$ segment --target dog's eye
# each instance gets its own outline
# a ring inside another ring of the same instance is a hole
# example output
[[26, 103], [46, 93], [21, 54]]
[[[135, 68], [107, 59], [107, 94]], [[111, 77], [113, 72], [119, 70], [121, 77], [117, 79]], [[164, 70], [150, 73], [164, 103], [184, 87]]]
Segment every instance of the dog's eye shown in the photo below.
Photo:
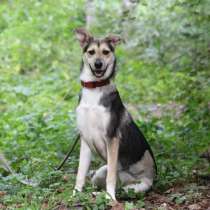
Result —
[[91, 50], [87, 52], [91, 55], [94, 55], [95, 54], [95, 50]]
[[104, 55], [108, 55], [110, 52], [111, 51], [105, 50], [102, 51]]

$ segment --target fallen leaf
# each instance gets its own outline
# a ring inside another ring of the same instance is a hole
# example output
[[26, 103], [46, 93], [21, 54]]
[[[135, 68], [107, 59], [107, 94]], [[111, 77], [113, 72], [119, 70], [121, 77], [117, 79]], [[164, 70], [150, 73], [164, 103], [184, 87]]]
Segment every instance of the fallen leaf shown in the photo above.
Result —
[[63, 177], [63, 181], [68, 182], [69, 180], [69, 176], [68, 175], [64, 175]]
[[112, 206], [111, 210], [124, 210], [124, 208], [123, 204], [118, 202], [114, 202], [112, 205]]
[[63, 204], [59, 206], [56, 210], [70, 210]]
[[166, 192], [165, 190], [165, 194], [169, 194], [173, 192], [174, 190], [174, 188], [172, 188], [168, 189]]
[[0, 197], [2, 197], [6, 195], [6, 192], [4, 191], [0, 191]]
[[162, 203], [158, 209], [164, 210], [168, 210], [169, 209], [167, 203], [163, 203], [163, 205]]
[[59, 188], [56, 190], [59, 194], [60, 193], [64, 192], [64, 188]]
[[6, 209], [6, 205], [5, 207], [4, 205], [0, 203], [0, 209], [2, 210]]
[[41, 207], [41, 210], [43, 210], [48, 209], [49, 205], [48, 207], [48, 202], [44, 202]]
[[188, 208], [190, 210], [197, 210], [201, 209], [201, 206], [197, 204], [191, 204], [193, 205], [189, 205]]
[[21, 208], [22, 206], [22, 204], [17, 204], [16, 203], [15, 208]]

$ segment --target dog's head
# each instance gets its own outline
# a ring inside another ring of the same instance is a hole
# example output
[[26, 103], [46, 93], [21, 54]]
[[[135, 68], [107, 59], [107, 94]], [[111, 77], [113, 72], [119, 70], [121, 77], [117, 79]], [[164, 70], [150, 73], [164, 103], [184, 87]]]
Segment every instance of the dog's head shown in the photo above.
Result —
[[115, 64], [115, 59], [114, 50], [117, 44], [119, 44], [121, 40], [118, 36], [112, 35], [110, 35], [102, 39], [97, 39], [88, 33], [85, 29], [80, 28], [75, 30], [77, 39], [78, 39], [83, 50], [83, 62], [89, 71], [89, 75], [90, 74], [97, 79], [106, 79], [112, 75], [114, 70]]

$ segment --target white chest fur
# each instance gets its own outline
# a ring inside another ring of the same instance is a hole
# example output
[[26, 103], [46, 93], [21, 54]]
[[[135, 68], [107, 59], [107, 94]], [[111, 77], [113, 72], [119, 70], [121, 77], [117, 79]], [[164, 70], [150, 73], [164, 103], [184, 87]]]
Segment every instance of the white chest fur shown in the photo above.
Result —
[[110, 116], [110, 115], [106, 108], [100, 104], [100, 100], [103, 94], [102, 90], [99, 88], [91, 89], [83, 88], [82, 93], [82, 97], [79, 105], [77, 108], [77, 125], [80, 132], [82, 136], [83, 140], [85, 140], [92, 150], [93, 150], [99, 153], [104, 158], [106, 158], [106, 130], [109, 122]]

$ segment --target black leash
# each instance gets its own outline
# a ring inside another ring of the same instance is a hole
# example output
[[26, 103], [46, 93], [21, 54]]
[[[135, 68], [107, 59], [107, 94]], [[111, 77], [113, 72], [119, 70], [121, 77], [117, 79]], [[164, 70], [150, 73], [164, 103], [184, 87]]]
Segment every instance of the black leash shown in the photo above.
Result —
[[80, 134], [79, 136], [78, 134], [75, 140], [73, 145], [70, 145], [68, 153], [66, 154], [63, 160], [56, 169], [56, 170], [60, 170], [63, 166], [73, 151], [78, 142], [80, 138]]

